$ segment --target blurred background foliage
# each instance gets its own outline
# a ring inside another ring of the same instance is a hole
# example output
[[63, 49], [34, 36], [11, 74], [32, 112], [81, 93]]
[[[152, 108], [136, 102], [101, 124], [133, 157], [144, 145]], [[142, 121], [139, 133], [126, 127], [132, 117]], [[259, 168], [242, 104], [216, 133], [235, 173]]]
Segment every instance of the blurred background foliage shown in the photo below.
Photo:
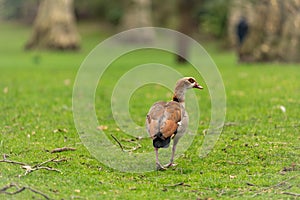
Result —
[[[222, 46], [228, 48], [235, 48], [239, 56], [239, 61], [248, 62], [268, 62], [272, 61], [287, 62], [300, 62], [299, 52], [300, 50], [300, 33], [299, 29], [300, 19], [300, 0], [291, 0], [287, 1], [277, 0], [167, 0], [163, 1], [157, 0], [91, 0], [87, 1], [73, 0], [69, 0], [74, 7], [71, 14], [76, 16], [76, 22], [89, 21], [96, 22], [111, 30], [120, 31], [137, 27], [153, 26], [169, 28], [177, 30], [198, 40], [202, 38], [208, 38], [220, 41]], [[31, 26], [35, 19], [38, 10], [39, 4], [43, 0], [0, 0], [0, 20], [16, 20]], [[239, 45], [238, 38], [237, 27], [243, 17], [249, 29], [245, 35], [246, 39]], [[42, 25], [51, 23], [44, 20]], [[151, 32], [145, 38], [151, 38]], [[76, 23], [73, 23], [73, 27], [76, 27]], [[53, 1], [49, 1], [53, 4], [56, 5]], [[53, 17], [52, 13], [49, 18]]]
[[[229, 8], [229, 0], [200, 0], [194, 2], [195, 6], [191, 12], [197, 21], [199, 31], [212, 35], [217, 38], [223, 38], [226, 34], [226, 25]], [[124, 15], [125, 5], [127, 0], [90, 0], [88, 1], [74, 0], [75, 13], [78, 21], [85, 20], [92, 20], [106, 22], [114, 26], [118, 26], [121, 22], [121, 20]], [[7, 20], [19, 20], [25, 23], [31, 24], [35, 18], [40, 0], [0, 0], [1, 12], [1, 18]], [[172, 28], [175, 28], [177, 24], [178, 10], [176, 6], [179, 0], [165, 0], [163, 3], [159, 0], [152, 0], [152, 11], [153, 25]]]
[[206, 0], [204, 3], [202, 11], [199, 16], [201, 21], [202, 29], [207, 33], [211, 34], [216, 37], [218, 38], [222, 38], [226, 36], [227, 28], [227, 19], [230, 7], [230, 0], [211, 0], [213, 1]]

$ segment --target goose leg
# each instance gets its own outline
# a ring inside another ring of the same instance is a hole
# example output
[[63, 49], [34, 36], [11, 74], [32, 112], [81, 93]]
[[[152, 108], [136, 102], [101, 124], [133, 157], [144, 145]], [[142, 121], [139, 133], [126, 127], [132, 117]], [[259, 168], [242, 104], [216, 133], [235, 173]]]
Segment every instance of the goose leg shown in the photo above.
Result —
[[160, 164], [158, 157], [158, 148], [153, 148], [155, 149], [156, 157], [156, 166], [157, 170], [165, 170], [166, 168]]
[[171, 158], [169, 163], [163, 166], [166, 168], [174, 166], [176, 166], [176, 164], [174, 164], [174, 160], [176, 148], [176, 144], [178, 144], [174, 142], [173, 144]]

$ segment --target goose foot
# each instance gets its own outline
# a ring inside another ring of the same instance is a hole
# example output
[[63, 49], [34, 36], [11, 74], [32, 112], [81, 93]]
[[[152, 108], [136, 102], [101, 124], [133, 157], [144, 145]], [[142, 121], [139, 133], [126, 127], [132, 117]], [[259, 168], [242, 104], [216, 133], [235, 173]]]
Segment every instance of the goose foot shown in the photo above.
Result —
[[167, 169], [162, 165], [160, 163], [156, 163], [156, 169], [159, 171], [163, 171]]
[[170, 163], [165, 165], [164, 164], [164, 168], [174, 167], [178, 165], [174, 163]]

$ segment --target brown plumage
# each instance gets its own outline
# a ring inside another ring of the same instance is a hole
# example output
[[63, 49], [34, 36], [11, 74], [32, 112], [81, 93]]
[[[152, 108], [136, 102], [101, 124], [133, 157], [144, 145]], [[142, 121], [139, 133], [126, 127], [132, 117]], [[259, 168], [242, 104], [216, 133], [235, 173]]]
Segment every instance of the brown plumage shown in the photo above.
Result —
[[[155, 102], [148, 112], [146, 122], [147, 130], [150, 136], [153, 140], [153, 144], [156, 154], [156, 161], [157, 169], [160, 170], [174, 165], [173, 161], [177, 143], [180, 138], [185, 132], [187, 128], [188, 124], [188, 116], [184, 106], [185, 94], [186, 90], [191, 88], [195, 88], [202, 89], [202, 87], [198, 84], [194, 78], [190, 77], [186, 77], [177, 81], [173, 97], [173, 101], [167, 102]], [[174, 139], [173, 143], [172, 154], [170, 162], [165, 167], [161, 165], [158, 158], [158, 148], [166, 148], [169, 146], [171, 139]]]

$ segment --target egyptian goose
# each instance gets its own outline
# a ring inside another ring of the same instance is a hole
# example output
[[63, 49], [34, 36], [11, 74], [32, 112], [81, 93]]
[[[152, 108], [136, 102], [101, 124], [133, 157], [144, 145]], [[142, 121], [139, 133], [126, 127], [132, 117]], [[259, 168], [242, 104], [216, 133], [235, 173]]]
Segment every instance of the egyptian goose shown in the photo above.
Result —
[[[146, 124], [147, 130], [149, 134], [153, 141], [153, 144], [156, 155], [156, 164], [157, 170], [165, 170], [167, 167], [175, 166], [174, 162], [173, 164], [176, 147], [178, 141], [184, 134], [188, 126], [188, 115], [185, 109], [185, 94], [186, 90], [192, 88], [203, 89], [203, 87], [198, 84], [194, 78], [190, 77], [186, 77], [177, 81], [174, 92], [173, 100], [169, 102], [157, 102], [153, 104], [148, 113], [146, 119]], [[173, 140], [173, 144], [171, 158], [169, 164], [162, 166], [159, 161], [158, 154], [158, 148], [167, 148], [169, 145], [172, 138]]]

